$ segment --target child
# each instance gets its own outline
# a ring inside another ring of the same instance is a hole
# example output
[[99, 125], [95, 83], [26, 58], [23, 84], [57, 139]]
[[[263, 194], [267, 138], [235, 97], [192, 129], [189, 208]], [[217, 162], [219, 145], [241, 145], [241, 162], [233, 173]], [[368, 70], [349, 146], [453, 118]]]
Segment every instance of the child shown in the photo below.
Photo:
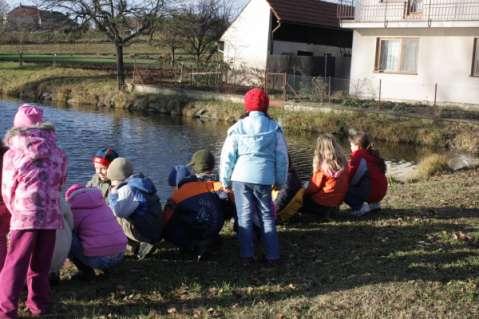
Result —
[[337, 211], [338, 207], [343, 201], [348, 189], [348, 175], [347, 162], [342, 148], [332, 134], [322, 134], [317, 138], [317, 142], [313, 160], [313, 175], [304, 194], [303, 203], [303, 212], [315, 214], [322, 218], [329, 218], [333, 212]]
[[164, 225], [162, 217], [162, 207], [155, 187], [152, 181], [141, 174], [133, 174], [133, 165], [125, 158], [117, 157], [110, 165], [107, 172], [108, 179], [111, 180], [112, 188], [108, 197], [108, 202], [120, 225], [128, 238], [130, 243], [136, 251], [137, 259], [144, 259], [154, 248], [154, 244], [160, 242]]
[[380, 157], [379, 152], [375, 150], [369, 139], [368, 135], [364, 132], [360, 131], [350, 130], [349, 139], [352, 153], [349, 161], [350, 181], [349, 189], [345, 201], [352, 209], [352, 215], [357, 216], [362, 216], [373, 210], [381, 209], [379, 202], [384, 198], [387, 191], [387, 179], [385, 175], [386, 169], [385, 161]]
[[83, 280], [90, 280], [95, 278], [94, 268], [104, 270], [113, 267], [122, 261], [126, 247], [127, 239], [111, 210], [106, 204], [103, 198], [100, 190], [94, 187], [85, 187], [79, 184], [74, 184], [65, 192], [65, 198], [72, 210], [74, 223], [72, 242], [69, 258], [75, 265], [79, 271], [74, 277]]
[[261, 236], [265, 246], [265, 258], [267, 263], [273, 265], [279, 261], [279, 247], [272, 201], [272, 185], [280, 189], [285, 185], [288, 171], [288, 163], [287, 146], [281, 129], [277, 123], [268, 116], [267, 112], [269, 104], [269, 100], [265, 90], [258, 88], [253, 88], [245, 94], [244, 101], [246, 115], [230, 128], [221, 153], [220, 180], [226, 189], [233, 189], [238, 219], [239, 229], [240, 255], [243, 265], [249, 265], [254, 261], [253, 224], [253, 215], [258, 214], [262, 232]]
[[[1, 188], [0, 191], [0, 272], [2, 268], [5, 258], [7, 251], [7, 235], [9, 231], [10, 215], [3, 201], [1, 194]], [[3, 156], [7, 150], [2, 141], [0, 141], [0, 186], [2, 182], [2, 170]]]
[[93, 159], [93, 164], [95, 169], [95, 173], [92, 177], [90, 181], [85, 185], [88, 187], [96, 187], [100, 189], [104, 198], [107, 198], [109, 192], [111, 188], [111, 184], [106, 175], [108, 167], [113, 160], [118, 157], [118, 153], [110, 148], [100, 148], [96, 153]]
[[273, 190], [273, 200], [278, 222], [283, 223], [287, 221], [298, 212], [302, 205], [302, 201], [304, 192], [303, 184], [298, 175], [292, 163], [290, 156], [288, 154], [288, 158], [289, 164], [288, 173], [286, 185], [283, 189], [279, 190]]
[[26, 306], [35, 317], [46, 313], [50, 299], [50, 290], [48, 277], [55, 241], [56, 229], [61, 228], [63, 223], [60, 211], [60, 189], [66, 178], [67, 159], [64, 153], [56, 144], [56, 136], [53, 124], [43, 123], [43, 110], [35, 106], [24, 104], [18, 110], [14, 119], [14, 127], [6, 133], [5, 143], [9, 149], [4, 155], [2, 189], [2, 194], [4, 202], [11, 214], [10, 231], [10, 245], [0, 277], [1, 286], [0, 293], [0, 317], [14, 318], [17, 316], [18, 298], [26, 283], [28, 291], [27, 295]]
[[51, 285], [56, 285], [60, 283], [60, 279], [59, 274], [62, 267], [64, 263], [67, 258], [71, 248], [72, 240], [73, 220], [73, 216], [70, 208], [66, 201], [62, 198], [60, 202], [60, 211], [63, 216], [63, 220], [64, 228], [56, 230], [56, 237], [55, 244], [50, 270], [50, 274], [49, 276]]
[[[203, 259], [208, 249], [215, 243], [220, 242], [219, 233], [222, 229], [227, 212], [228, 202], [228, 195], [223, 191], [222, 186], [216, 175], [212, 173], [215, 165], [215, 158], [208, 150], [202, 150], [195, 152], [189, 164], [195, 174], [180, 179], [177, 190], [175, 190], [165, 206], [164, 215], [171, 216], [165, 227], [163, 235], [166, 240], [176, 245], [185, 250], [195, 252], [198, 261]], [[170, 177], [185, 175], [182, 165], [174, 167], [180, 171], [175, 173], [170, 173]]]

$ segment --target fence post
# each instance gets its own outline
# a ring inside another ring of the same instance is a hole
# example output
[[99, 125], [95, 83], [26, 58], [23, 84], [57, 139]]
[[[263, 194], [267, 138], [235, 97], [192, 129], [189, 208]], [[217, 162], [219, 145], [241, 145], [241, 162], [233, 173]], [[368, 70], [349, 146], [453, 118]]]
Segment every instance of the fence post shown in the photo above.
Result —
[[328, 58], [327, 53], [325, 53], [324, 56], [324, 78], [326, 78], [327, 74], [327, 64], [328, 60], [327, 62]]
[[379, 79], [379, 88], [378, 101], [378, 105], [380, 105], [381, 101], [381, 97], [382, 85], [382, 81], [383, 80]]
[[177, 82], [182, 83], [183, 79], [183, 64], [181, 64], [180, 67], [180, 72], [179, 81]]
[[329, 76], [328, 87], [328, 103], [331, 103], [331, 76]]
[[285, 71], [284, 75], [283, 88], [283, 98], [285, 102], [287, 99], [287, 74]]
[[434, 99], [433, 106], [436, 106], [437, 98], [437, 90], [438, 86], [436, 82], [435, 85]]

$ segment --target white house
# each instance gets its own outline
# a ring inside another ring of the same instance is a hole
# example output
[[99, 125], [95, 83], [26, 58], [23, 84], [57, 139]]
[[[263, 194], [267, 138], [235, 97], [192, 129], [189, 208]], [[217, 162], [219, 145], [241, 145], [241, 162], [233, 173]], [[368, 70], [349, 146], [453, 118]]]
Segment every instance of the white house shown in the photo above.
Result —
[[[271, 61], [280, 56], [301, 57], [342, 57], [347, 56], [349, 64], [352, 41], [352, 32], [348, 30], [340, 30], [336, 4], [315, 0], [250, 0], [239, 15], [222, 36], [224, 61], [237, 68], [243, 67], [261, 70], [271, 69]], [[275, 66], [283, 60], [277, 59]]]
[[416, 101], [446, 104], [479, 104], [479, 0], [358, 0], [358, 2], [341, 5], [338, 12], [342, 28], [354, 29], [350, 80], [350, 92], [362, 97], [395, 100]]

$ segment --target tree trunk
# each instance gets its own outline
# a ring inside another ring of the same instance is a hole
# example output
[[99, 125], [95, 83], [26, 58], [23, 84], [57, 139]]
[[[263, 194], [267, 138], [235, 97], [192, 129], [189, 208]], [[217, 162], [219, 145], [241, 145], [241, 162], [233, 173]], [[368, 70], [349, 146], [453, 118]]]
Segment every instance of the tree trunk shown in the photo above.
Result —
[[114, 45], [116, 45], [117, 75], [117, 82], [118, 90], [123, 90], [125, 86], [125, 73], [124, 69], [123, 50], [123, 44], [118, 44], [118, 43]]
[[175, 65], [175, 47], [171, 47], [171, 66], [174, 67]]
[[20, 51], [19, 54], [19, 66], [22, 67], [23, 65], [23, 51]]

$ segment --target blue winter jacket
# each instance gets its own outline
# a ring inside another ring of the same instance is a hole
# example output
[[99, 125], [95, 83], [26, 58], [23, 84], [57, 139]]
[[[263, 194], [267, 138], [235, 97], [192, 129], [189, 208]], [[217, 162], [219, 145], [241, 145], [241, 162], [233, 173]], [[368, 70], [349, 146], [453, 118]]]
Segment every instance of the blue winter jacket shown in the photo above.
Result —
[[286, 183], [288, 168], [288, 161], [287, 146], [281, 129], [277, 123], [268, 117], [262, 112], [249, 112], [249, 116], [239, 121], [230, 128], [222, 149], [220, 163], [220, 180], [225, 187], [231, 187], [231, 182], [235, 181], [265, 185], [274, 185], [281, 187]]

